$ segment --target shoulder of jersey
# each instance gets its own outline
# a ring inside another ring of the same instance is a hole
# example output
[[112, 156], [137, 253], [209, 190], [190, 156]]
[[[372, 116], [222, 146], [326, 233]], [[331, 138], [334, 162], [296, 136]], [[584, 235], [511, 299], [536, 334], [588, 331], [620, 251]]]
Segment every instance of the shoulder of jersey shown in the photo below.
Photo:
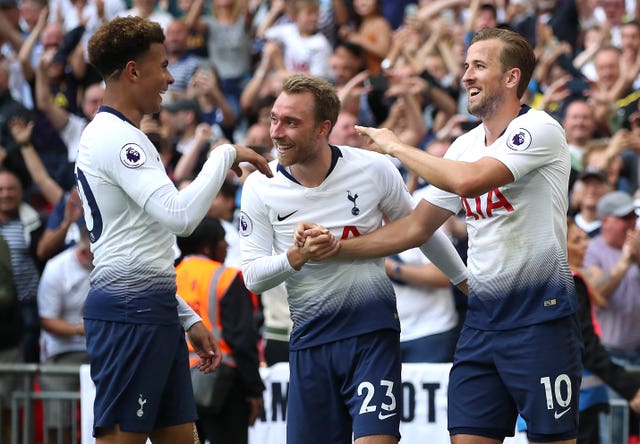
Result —
[[260, 172], [256, 171], [251, 172], [247, 177], [244, 183], [247, 184], [256, 181], [270, 181], [275, 180], [278, 176], [277, 168], [278, 164], [277, 158], [276, 160], [270, 161], [268, 164], [273, 174], [273, 178], [269, 178]]
[[362, 148], [353, 147], [347, 146], [338, 146], [341, 152], [343, 157], [347, 160], [352, 159], [358, 159], [362, 161], [373, 161], [381, 159], [385, 157], [385, 156], [379, 153]]

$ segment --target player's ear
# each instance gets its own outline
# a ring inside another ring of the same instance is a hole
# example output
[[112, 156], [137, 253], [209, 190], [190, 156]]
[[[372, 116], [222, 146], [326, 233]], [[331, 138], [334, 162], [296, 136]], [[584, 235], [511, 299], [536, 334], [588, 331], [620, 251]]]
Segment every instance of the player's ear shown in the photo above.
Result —
[[319, 124], [317, 128], [318, 130], [318, 136], [328, 137], [332, 127], [330, 122], [329, 120], [325, 120]]
[[513, 68], [509, 69], [507, 75], [506, 80], [508, 88], [509, 87], [515, 88], [517, 89], [521, 76], [521, 72], [519, 68]]
[[137, 66], [136, 62], [132, 60], [131, 60], [127, 62], [123, 71], [125, 75], [129, 78], [136, 78], [138, 77]]

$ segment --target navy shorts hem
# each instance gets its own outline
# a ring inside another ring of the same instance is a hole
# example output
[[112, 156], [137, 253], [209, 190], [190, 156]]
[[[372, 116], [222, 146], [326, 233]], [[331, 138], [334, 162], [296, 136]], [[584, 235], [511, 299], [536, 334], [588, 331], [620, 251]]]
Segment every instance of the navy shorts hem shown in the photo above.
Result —
[[481, 428], [469, 427], [456, 427], [454, 428], [450, 428], [449, 432], [451, 436], [461, 434], [479, 436], [498, 440], [503, 441], [507, 437], [511, 437], [515, 435], [514, 431], [498, 430]]
[[568, 433], [550, 435], [544, 434], [533, 434], [527, 433], [527, 437], [530, 442], [552, 442], [559, 441], [572, 440], [577, 438], [577, 434], [573, 432], [566, 432]]

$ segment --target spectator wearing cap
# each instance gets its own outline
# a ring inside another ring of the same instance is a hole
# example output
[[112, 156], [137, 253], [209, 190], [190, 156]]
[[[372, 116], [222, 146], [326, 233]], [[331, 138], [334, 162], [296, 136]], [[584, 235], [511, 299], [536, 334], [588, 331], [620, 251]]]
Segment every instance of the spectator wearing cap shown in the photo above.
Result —
[[210, 139], [217, 139], [222, 137], [222, 133], [219, 128], [215, 128], [204, 122], [201, 108], [197, 100], [188, 98], [181, 98], [162, 106], [161, 123], [167, 127], [170, 138], [175, 145], [178, 153], [185, 154], [195, 147], [196, 137], [196, 130], [199, 126], [206, 127], [208, 137], [203, 140], [198, 140], [198, 142], [205, 142]]
[[573, 188], [572, 202], [576, 210], [574, 217], [576, 225], [586, 232], [589, 237], [592, 238], [600, 234], [601, 222], [597, 212], [597, 205], [602, 196], [612, 190], [608, 183], [606, 173], [600, 169], [588, 168], [582, 172]]
[[597, 212], [602, 224], [600, 234], [591, 240], [585, 254], [584, 265], [595, 290], [600, 294], [603, 302], [596, 308], [595, 315], [601, 327], [601, 340], [614, 359], [621, 365], [640, 365], [640, 329], [636, 328], [640, 314], [640, 296], [638, 292], [640, 285], [640, 231], [636, 229], [636, 217], [634, 201], [630, 194], [620, 191], [613, 191], [604, 195], [597, 204]]

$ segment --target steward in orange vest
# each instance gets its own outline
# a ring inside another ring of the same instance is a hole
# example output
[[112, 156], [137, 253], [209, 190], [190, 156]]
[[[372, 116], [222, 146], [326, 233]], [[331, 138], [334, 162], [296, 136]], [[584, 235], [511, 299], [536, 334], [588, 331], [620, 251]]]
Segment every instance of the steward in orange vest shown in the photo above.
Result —
[[[248, 442], [248, 426], [253, 424], [262, 411], [262, 394], [264, 386], [259, 373], [258, 345], [259, 339], [254, 315], [257, 308], [257, 296], [246, 289], [240, 270], [223, 266], [227, 248], [224, 230], [217, 219], [206, 217], [189, 237], [177, 239], [183, 258], [176, 267], [177, 292], [194, 310], [202, 319], [205, 326], [211, 330], [219, 342], [223, 355], [221, 367], [215, 371], [216, 381], [209, 406], [197, 405], [199, 418], [197, 425], [201, 441], [244, 444]], [[190, 346], [190, 366], [196, 365], [199, 359]]]

